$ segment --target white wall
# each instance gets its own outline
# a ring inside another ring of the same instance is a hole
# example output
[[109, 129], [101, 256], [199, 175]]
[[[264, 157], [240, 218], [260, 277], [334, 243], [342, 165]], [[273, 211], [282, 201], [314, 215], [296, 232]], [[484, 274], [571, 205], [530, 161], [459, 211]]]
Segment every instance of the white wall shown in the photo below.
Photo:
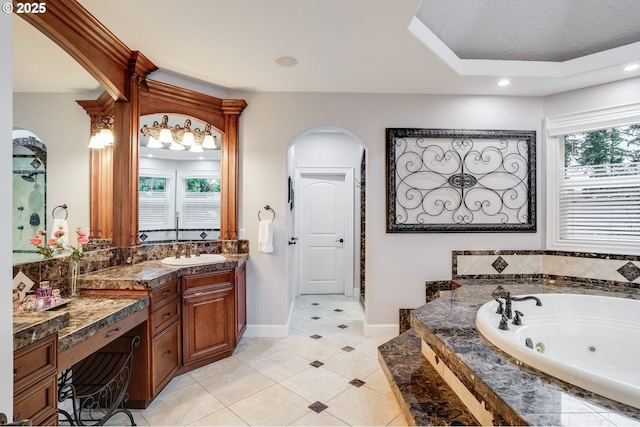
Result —
[[47, 146], [47, 225], [52, 224], [51, 212], [53, 208], [66, 203], [68, 207], [69, 230], [73, 233], [77, 226], [89, 227], [89, 155], [90, 149], [87, 147], [90, 135], [90, 118], [76, 100], [83, 99], [95, 99], [97, 95], [93, 93], [13, 93], [13, 126], [29, 130], [38, 136]]
[[544, 97], [544, 115], [545, 117], [591, 110], [627, 104], [631, 103], [640, 102], [640, 77], [637, 77], [612, 83], [600, 85], [550, 96]]
[[[451, 128], [458, 129], [520, 129], [540, 131], [543, 114], [542, 99], [521, 97], [448, 96], [294, 93], [232, 93], [231, 97], [247, 99], [248, 105], [241, 118], [241, 194], [240, 225], [246, 229], [250, 242], [256, 242], [258, 227], [256, 212], [267, 203], [280, 212], [286, 210], [287, 145], [304, 132], [317, 127], [336, 127], [350, 132], [362, 141], [367, 150], [367, 207], [366, 322], [371, 325], [397, 324], [399, 307], [416, 307], [425, 301], [424, 281], [449, 279], [451, 275], [451, 250], [476, 249], [540, 249], [542, 230], [538, 208], [538, 233], [387, 234], [385, 224], [386, 213], [385, 196], [385, 127]], [[276, 221], [274, 229], [274, 254], [258, 254], [252, 244], [248, 268], [248, 323], [253, 324], [284, 324], [287, 320], [286, 248], [287, 242], [284, 220], [281, 215]], [[542, 179], [538, 174], [538, 189]]]
[[[0, 63], [4, 65], [0, 69], [0, 141], [5, 141], [0, 146], [0, 173], [5, 184], [0, 185], [0, 197], [4, 200], [12, 200], [11, 188], [12, 176], [12, 146], [11, 142], [12, 122], [12, 14], [2, 13], [0, 17]], [[12, 244], [11, 239], [0, 239], [0, 274], [5, 287], [4, 293], [5, 297], [0, 298], [0, 339], [5, 345], [0, 346], [0, 407], [0, 411], [12, 419], [13, 407], [13, 347], [6, 344], [13, 341], [11, 284], [12, 274]], [[1, 234], [5, 236], [12, 236], [12, 211], [8, 209], [0, 209], [0, 220]]]

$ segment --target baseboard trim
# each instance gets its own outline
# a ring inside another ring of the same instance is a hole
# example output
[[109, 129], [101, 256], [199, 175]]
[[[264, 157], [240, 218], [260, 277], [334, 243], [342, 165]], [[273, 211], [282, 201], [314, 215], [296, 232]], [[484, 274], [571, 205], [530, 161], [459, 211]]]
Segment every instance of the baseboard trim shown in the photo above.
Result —
[[246, 330], [244, 334], [245, 337], [287, 337], [289, 334], [290, 324], [294, 307], [295, 301], [292, 301], [290, 307], [287, 323], [283, 325], [274, 325], [252, 324], [248, 324]]
[[368, 337], [385, 336], [390, 335], [394, 336], [398, 335], [399, 329], [399, 324], [368, 324], [365, 320], [363, 327], [363, 331], [364, 335]]

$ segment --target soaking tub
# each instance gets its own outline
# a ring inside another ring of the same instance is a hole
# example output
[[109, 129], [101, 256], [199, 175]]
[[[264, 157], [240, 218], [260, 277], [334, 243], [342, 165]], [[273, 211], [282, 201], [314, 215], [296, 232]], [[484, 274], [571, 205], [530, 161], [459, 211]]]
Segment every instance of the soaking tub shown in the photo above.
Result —
[[512, 309], [522, 312], [522, 325], [513, 325], [511, 318], [507, 324], [509, 330], [499, 329], [502, 316], [496, 313], [499, 305], [497, 301], [491, 301], [481, 306], [476, 315], [476, 326], [482, 335], [501, 350], [530, 366], [564, 381], [633, 407], [640, 409], [640, 300], [587, 295], [565, 294], [535, 294], [544, 305], [538, 307], [533, 300], [512, 302]]

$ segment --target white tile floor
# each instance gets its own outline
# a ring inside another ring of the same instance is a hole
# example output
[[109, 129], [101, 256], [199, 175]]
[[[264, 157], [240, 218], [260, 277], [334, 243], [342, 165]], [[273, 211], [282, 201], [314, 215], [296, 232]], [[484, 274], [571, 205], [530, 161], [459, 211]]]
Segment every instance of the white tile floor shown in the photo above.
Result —
[[[340, 296], [327, 296], [310, 295], [298, 297], [295, 304], [289, 337], [284, 338], [243, 338], [231, 357], [174, 378], [147, 409], [132, 411], [137, 425], [206, 425], [210, 426], [279, 425], [305, 426], [358, 425], [394, 426], [406, 425], [377, 359], [377, 347], [392, 336], [368, 338], [362, 334], [363, 313], [356, 299]], [[110, 420], [109, 425], [126, 425], [128, 419], [118, 416]], [[319, 367], [310, 366], [315, 361], [322, 362]], [[318, 407], [316, 411], [309, 408], [315, 403]], [[322, 338], [313, 339], [312, 334]]]

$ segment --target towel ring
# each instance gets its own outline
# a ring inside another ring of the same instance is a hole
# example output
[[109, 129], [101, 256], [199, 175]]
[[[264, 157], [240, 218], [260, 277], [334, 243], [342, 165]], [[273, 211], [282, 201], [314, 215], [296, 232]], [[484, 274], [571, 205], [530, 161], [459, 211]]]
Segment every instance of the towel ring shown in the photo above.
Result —
[[65, 214], [64, 220], [66, 220], [68, 217], [68, 212], [66, 203], [53, 208], [52, 212], [52, 216], [55, 220], [56, 218], [56, 210], [60, 209], [60, 208], [64, 210]]
[[[268, 205], [267, 205], [263, 207], [267, 211], [271, 211], [273, 216], [272, 220], [275, 220], [275, 211]], [[261, 220], [260, 213], [261, 212], [259, 209], [258, 214], [258, 219]]]

